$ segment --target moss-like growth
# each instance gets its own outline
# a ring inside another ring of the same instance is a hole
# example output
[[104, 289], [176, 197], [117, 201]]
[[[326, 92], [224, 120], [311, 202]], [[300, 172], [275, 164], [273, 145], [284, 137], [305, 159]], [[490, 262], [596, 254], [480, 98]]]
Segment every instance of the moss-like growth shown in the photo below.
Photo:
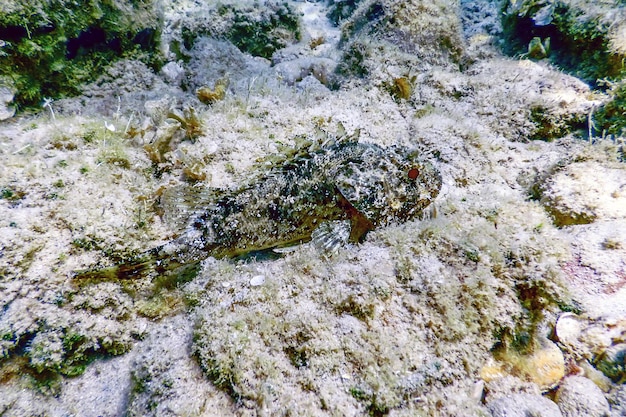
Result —
[[45, 385], [58, 380], [61, 375], [71, 377], [81, 375], [89, 364], [101, 354], [119, 355], [129, 351], [130, 345], [124, 342], [106, 337], [96, 340], [91, 339], [85, 335], [68, 328], [66, 329], [45, 329], [37, 333], [30, 339], [19, 343], [25, 346], [24, 355], [28, 360], [28, 364], [25, 368], [27, 372], [31, 374], [38, 383]]
[[286, 3], [282, 5], [276, 5], [270, 9], [273, 13], [257, 21], [251, 20], [248, 12], [244, 10], [230, 9], [226, 6], [220, 9], [220, 13], [233, 13], [232, 25], [226, 36], [232, 42], [241, 50], [255, 56], [270, 58], [275, 51], [288, 45], [285, 38], [293, 37], [296, 41], [300, 39], [299, 23], [297, 17], [289, 6]]
[[184, 109], [182, 113], [175, 110], [168, 113], [168, 117], [179, 122], [182, 128], [185, 132], [185, 139], [193, 141], [203, 134], [203, 128], [202, 121], [197, 117], [194, 107], [189, 107]]
[[361, 36], [387, 42], [402, 52], [414, 55], [433, 64], [447, 64], [451, 62], [458, 62], [463, 52], [463, 41], [461, 33], [458, 4], [441, 0], [436, 1], [410, 0], [399, 2], [389, 2], [378, 0], [371, 0], [361, 3], [342, 28], [342, 40], [347, 41]]
[[153, 65], [158, 65], [159, 60], [155, 50], [159, 31], [157, 13], [150, 0], [121, 2], [93, 1], [85, 3], [67, 2], [63, 0], [43, 1], [10, 0], [0, 5], [0, 37], [5, 43], [0, 56], [0, 75], [12, 80], [17, 91], [15, 102], [19, 108], [39, 105], [44, 97], [58, 98], [78, 94], [82, 83], [91, 81], [111, 62], [123, 56], [132, 56], [140, 58]]
[[152, 319], [159, 319], [164, 317], [173, 315], [175, 313], [180, 312], [183, 306], [183, 301], [179, 295], [175, 293], [171, 294], [166, 292], [160, 292], [160, 293], [148, 299], [144, 299], [137, 301], [135, 306], [139, 315]]
[[549, 201], [549, 200], [545, 198], [544, 205], [548, 213], [552, 216], [553, 222], [557, 227], [562, 227], [574, 225], [580, 225], [593, 223], [596, 220], [596, 216], [591, 209], [587, 212], [582, 212], [563, 210], [563, 208], [558, 206], [558, 203]]
[[292, 8], [286, 3], [271, 2], [260, 8], [254, 4], [247, 6], [240, 4], [220, 4], [214, 9], [202, 11], [208, 15], [206, 20], [209, 24], [192, 27], [183, 27], [182, 32], [182, 45], [172, 45], [173, 50], [178, 50], [181, 58], [185, 58], [184, 49], [190, 50], [199, 36], [206, 35], [218, 38], [226, 38], [241, 50], [252, 55], [270, 59], [274, 52], [285, 47], [301, 38], [299, 18]]
[[367, 62], [371, 57], [371, 47], [365, 42], [360, 40], [356, 40], [347, 45], [344, 49], [342, 59], [337, 68], [337, 72], [342, 75], [350, 77], [364, 77], [368, 75], [370, 71]]
[[539, 60], [545, 58], [549, 55], [550, 51], [550, 38], [542, 39], [538, 37], [534, 37], [528, 44], [528, 51], [527, 56], [532, 59], [536, 59]]
[[26, 192], [21, 190], [14, 189], [10, 187], [4, 187], [0, 188], [0, 199], [5, 199], [11, 201], [17, 201], [23, 199], [26, 194]]
[[386, 16], [385, 10], [381, 1], [371, 1], [361, 8], [345, 26], [342, 35], [345, 40], [367, 28], [367, 33], [372, 33], [377, 32], [380, 27], [388, 23], [389, 17]]
[[550, 141], [564, 136], [577, 130], [583, 130], [586, 126], [587, 122], [587, 118], [579, 114], [559, 114], [554, 110], [542, 105], [535, 105], [530, 108], [530, 118], [536, 129], [532, 132], [531, 139], [536, 140], [541, 140]]
[[626, 81], [623, 81], [615, 85], [611, 92], [613, 98], [595, 113], [595, 123], [596, 133], [599, 135], [609, 134], [619, 136], [626, 136]]
[[229, 84], [229, 80], [226, 76], [216, 81], [213, 89], [207, 86], [200, 87], [196, 92], [196, 96], [201, 102], [205, 104], [210, 105], [216, 102], [224, 99]]
[[[552, 62], [591, 84], [595, 84], [597, 80], [605, 77], [618, 78], [624, 75], [624, 54], [617, 51], [613, 44], [610, 31], [615, 22], [611, 11], [613, 6], [609, 4], [598, 5], [593, 3], [537, 0], [511, 0], [504, 3], [503, 24], [507, 41], [503, 44], [505, 52], [513, 55], [517, 54], [541, 59], [547, 56]], [[537, 39], [542, 40], [550, 39], [550, 54], [535, 55], [530, 53]]]
[[344, 0], [346, 1], [329, 0], [329, 10], [327, 16], [333, 23], [337, 25], [346, 19], [349, 18], [356, 9], [361, 1], [362, 0]]

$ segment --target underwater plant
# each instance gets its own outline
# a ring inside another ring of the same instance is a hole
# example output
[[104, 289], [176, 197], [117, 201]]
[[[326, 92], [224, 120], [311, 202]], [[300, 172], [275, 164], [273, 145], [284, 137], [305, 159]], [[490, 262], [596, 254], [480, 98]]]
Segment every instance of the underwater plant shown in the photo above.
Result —
[[141, 1], [107, 2], [95, 1], [85, 3], [37, 0], [6, 2], [0, 3], [0, 38], [3, 44], [0, 56], [0, 76], [11, 80], [17, 92], [14, 101], [18, 109], [37, 106], [47, 97], [54, 99], [79, 94], [82, 84], [93, 80], [108, 65], [119, 58], [131, 56], [142, 60], [156, 68], [161, 64], [157, 49], [158, 29], [158, 12], [152, 1]]

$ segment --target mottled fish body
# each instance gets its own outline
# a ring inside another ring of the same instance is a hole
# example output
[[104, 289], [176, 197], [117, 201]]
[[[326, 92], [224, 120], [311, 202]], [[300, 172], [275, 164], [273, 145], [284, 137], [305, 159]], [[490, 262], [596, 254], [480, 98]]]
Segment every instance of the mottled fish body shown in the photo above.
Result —
[[283, 162], [252, 182], [231, 192], [225, 192], [200, 206], [183, 212], [190, 216], [187, 226], [180, 236], [172, 241], [143, 253], [126, 263], [103, 269], [79, 272], [78, 277], [93, 276], [129, 278], [150, 273], [162, 274], [180, 267], [196, 263], [210, 256], [218, 258], [239, 256], [251, 252], [288, 246], [315, 239], [323, 246], [331, 247], [341, 240], [359, 242], [368, 231], [380, 226], [406, 221], [419, 216], [438, 194], [441, 186], [441, 177], [432, 164], [420, 158], [418, 152], [399, 147], [384, 148], [373, 144], [359, 143], [355, 139], [328, 144], [309, 150]]

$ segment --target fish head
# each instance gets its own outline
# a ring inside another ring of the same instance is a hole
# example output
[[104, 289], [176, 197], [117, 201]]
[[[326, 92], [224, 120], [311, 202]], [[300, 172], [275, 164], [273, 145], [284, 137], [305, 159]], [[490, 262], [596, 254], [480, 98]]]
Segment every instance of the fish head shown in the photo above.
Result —
[[367, 147], [356, 157], [345, 162], [339, 169], [335, 177], [336, 188], [350, 204], [376, 226], [386, 225], [410, 220], [422, 214], [424, 210], [438, 195], [442, 182], [439, 172], [431, 162], [420, 157], [419, 152], [400, 147], [393, 147], [385, 149], [373, 145]]

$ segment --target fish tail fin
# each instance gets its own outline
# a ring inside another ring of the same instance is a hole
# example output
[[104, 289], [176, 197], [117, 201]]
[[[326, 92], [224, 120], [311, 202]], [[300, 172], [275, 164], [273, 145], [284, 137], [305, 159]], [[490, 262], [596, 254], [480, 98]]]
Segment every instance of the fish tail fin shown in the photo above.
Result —
[[188, 262], [173, 257], [170, 248], [171, 244], [166, 244], [154, 248], [140, 254], [135, 257], [123, 262], [109, 267], [99, 268], [93, 268], [76, 271], [73, 275], [74, 279], [115, 280], [121, 280], [140, 279], [164, 274], [176, 270]]

